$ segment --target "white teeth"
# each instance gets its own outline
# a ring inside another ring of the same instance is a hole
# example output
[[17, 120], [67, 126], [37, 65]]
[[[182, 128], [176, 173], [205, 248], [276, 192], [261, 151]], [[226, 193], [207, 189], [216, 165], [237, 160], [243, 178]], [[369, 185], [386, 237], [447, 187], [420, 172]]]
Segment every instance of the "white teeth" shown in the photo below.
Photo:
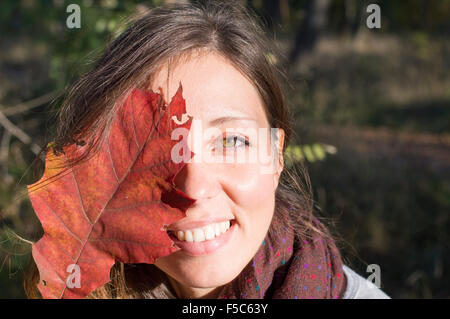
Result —
[[222, 232], [221, 233], [221, 228], [219, 223], [216, 223], [214, 224], [215, 236], [219, 236]]
[[225, 222], [221, 222], [220, 225], [220, 226], [222, 233], [226, 232], [226, 231], [229, 227], [230, 226], [230, 222], [228, 221], [223, 221]]
[[205, 234], [203, 230], [198, 228], [195, 228], [193, 232], [194, 241], [197, 242], [204, 241], [205, 239]]
[[189, 242], [193, 242], [194, 240], [192, 232], [189, 230], [188, 229], [185, 233], [185, 240]]
[[192, 230], [182, 231], [180, 230], [176, 232], [176, 236], [180, 241], [197, 242], [201, 242], [207, 240], [211, 240], [219, 236], [224, 233], [229, 229], [231, 224], [229, 220], [223, 222], [211, 224], [201, 228], [197, 228]]
[[215, 233], [214, 228], [210, 225], [209, 225], [204, 228], [205, 238], [206, 240], [210, 240], [214, 238], [215, 237]]

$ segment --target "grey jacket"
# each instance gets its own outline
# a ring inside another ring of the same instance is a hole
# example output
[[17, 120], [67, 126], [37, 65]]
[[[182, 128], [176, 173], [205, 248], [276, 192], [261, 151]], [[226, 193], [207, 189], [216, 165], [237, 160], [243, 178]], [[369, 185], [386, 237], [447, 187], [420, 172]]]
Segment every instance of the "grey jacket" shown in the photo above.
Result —
[[387, 295], [370, 281], [356, 273], [356, 272], [344, 265], [343, 268], [347, 281], [347, 285], [346, 290], [343, 297], [345, 299], [389, 299], [391, 298]]

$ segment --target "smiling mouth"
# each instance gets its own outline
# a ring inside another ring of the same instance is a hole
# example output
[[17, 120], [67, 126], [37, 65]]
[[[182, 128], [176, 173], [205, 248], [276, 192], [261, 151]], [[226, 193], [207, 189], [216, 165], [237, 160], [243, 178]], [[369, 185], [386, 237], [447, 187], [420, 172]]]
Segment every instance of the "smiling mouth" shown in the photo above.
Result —
[[167, 232], [170, 237], [179, 241], [192, 242], [203, 242], [213, 240], [221, 236], [229, 230], [234, 224], [235, 220], [234, 219], [217, 223], [213, 223], [200, 228], [196, 228], [183, 231], [180, 230], [176, 231], [168, 230]]

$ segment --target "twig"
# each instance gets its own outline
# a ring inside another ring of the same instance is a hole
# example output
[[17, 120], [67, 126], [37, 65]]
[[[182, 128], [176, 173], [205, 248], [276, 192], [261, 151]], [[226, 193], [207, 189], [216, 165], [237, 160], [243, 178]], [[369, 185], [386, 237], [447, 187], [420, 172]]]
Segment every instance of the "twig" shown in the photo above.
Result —
[[10, 133], [16, 137], [25, 144], [30, 146], [31, 149], [34, 154], [38, 155], [41, 149], [41, 147], [32, 141], [29, 135], [28, 135], [18, 127], [11, 122], [4, 114], [1, 110], [0, 112], [0, 124]]
[[55, 90], [32, 100], [18, 104], [14, 106], [1, 109], [0, 110], [5, 116], [9, 116], [25, 112], [31, 109], [51, 101], [52, 100], [56, 98], [61, 94], [61, 90]]
[[11, 137], [11, 133], [10, 132], [5, 130], [3, 134], [0, 146], [0, 162], [1, 164], [4, 160], [6, 162], [8, 158], [9, 150], [9, 145]]
[[10, 132], [5, 130], [3, 134], [0, 146], [0, 165], [2, 165], [1, 174], [3, 177], [4, 181], [8, 184], [12, 182], [13, 180], [12, 176], [8, 174], [8, 166], [9, 146], [11, 138], [11, 134]]

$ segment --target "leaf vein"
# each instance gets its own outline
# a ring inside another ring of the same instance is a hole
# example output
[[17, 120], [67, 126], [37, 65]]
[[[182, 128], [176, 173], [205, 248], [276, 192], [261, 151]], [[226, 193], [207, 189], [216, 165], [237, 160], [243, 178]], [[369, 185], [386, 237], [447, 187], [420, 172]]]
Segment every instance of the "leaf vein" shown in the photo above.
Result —
[[132, 122], [133, 130], [134, 139], [138, 149], [140, 149], [140, 146], [137, 139], [136, 127], [135, 124], [134, 113], [133, 111], [129, 112], [131, 113]]
[[144, 168], [131, 170], [131, 172], [135, 173], [139, 173], [145, 171], [150, 170], [154, 168], [159, 166], [163, 166], [168, 163], [172, 161], [172, 159], [168, 159], [170, 160], [165, 160], [165, 161], [153, 164]]
[[77, 180], [74, 171], [72, 167], [71, 170], [75, 184], [77, 191], [78, 196], [82, 210], [83, 213], [86, 219], [91, 226], [93, 226], [93, 224], [87, 215], [81, 195], [81, 194]]
[[158, 200], [150, 200], [152, 201], [148, 201], [135, 204], [136, 205], [125, 206], [110, 208], [106, 208], [105, 211], [113, 211], [129, 209], [137, 208], [143, 206], [154, 203], [160, 201]]
[[[64, 222], [60, 217], [54, 210], [54, 209], [49, 206], [46, 202], [46, 201], [43, 200], [44, 203], [49, 209], [57, 219], [60, 223], [72, 236], [73, 237], [77, 240], [82, 244], [83, 243], [81, 239], [73, 232], [70, 229]], [[72, 256], [71, 258], [73, 259]]]
[[116, 170], [115, 166], [110, 149], [109, 139], [109, 135], [108, 137], [107, 144], [107, 149], [109, 156], [113, 172], [114, 172], [114, 177], [115, 175], [116, 181], [118, 184], [119, 180]]

